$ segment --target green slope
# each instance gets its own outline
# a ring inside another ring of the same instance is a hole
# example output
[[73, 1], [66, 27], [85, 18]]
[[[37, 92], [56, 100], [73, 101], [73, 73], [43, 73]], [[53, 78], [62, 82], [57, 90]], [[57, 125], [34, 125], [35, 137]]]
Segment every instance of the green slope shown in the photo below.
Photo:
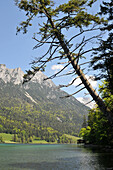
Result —
[[[73, 97], [61, 99], [60, 97], [66, 95], [65, 91], [58, 90], [54, 84], [51, 81], [44, 83], [38, 81], [32, 81], [24, 85], [20, 84], [14, 84], [14, 78], [10, 81], [6, 83], [1, 77], [0, 82], [0, 133], [8, 133], [15, 134], [13, 133], [19, 134], [18, 138], [21, 138], [21, 140], [26, 140], [34, 135], [43, 139], [50, 142], [60, 138], [64, 134], [75, 135], [76, 137], [79, 132], [83, 121], [83, 115], [87, 116], [88, 108], [79, 102]], [[11, 76], [9, 71], [8, 75]]]

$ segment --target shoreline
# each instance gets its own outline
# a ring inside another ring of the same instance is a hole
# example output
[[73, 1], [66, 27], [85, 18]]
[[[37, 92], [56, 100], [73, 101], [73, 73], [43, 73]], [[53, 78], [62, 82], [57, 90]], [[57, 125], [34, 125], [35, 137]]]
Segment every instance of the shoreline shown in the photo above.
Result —
[[57, 145], [56, 144], [58, 145], [63, 144], [69, 144], [73, 145], [73, 144], [77, 145], [77, 143], [42, 143], [44, 142], [38, 143], [25, 143], [11, 142], [4, 142], [0, 143], [1, 144], [18, 144], [25, 145], [23, 144], [28, 145], [51, 145], [49, 144], [53, 145]]
[[108, 152], [112, 152], [113, 154], [113, 146], [107, 145], [101, 145], [87, 144], [82, 145], [85, 147], [83, 148], [88, 148], [95, 149], [96, 151], [96, 149], [101, 151]]

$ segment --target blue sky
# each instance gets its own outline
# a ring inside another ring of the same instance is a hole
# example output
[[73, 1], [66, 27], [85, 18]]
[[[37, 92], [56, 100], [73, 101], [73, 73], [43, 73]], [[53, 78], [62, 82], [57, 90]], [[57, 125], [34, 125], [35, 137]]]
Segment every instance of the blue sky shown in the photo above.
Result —
[[20, 34], [21, 35], [16, 35], [16, 28], [19, 23], [24, 19], [23, 14], [23, 13], [19, 11], [17, 7], [15, 5], [13, 0], [8, 1], [6, 0], [2, 0], [4, 1], [0, 1], [0, 13], [1, 17], [0, 38], [0, 61], [1, 59], [0, 63], [5, 63], [8, 68], [12, 68], [21, 67], [23, 71], [29, 68], [29, 63], [31, 59], [32, 55], [32, 48], [33, 44], [30, 33], [26, 35]]
[[[30, 27], [32, 28], [28, 30], [30, 31], [26, 34], [18, 33], [20, 34], [16, 35], [16, 28], [19, 24], [19, 23], [25, 19], [24, 13], [18, 9], [15, 5], [13, 0], [1, 0], [0, 3], [0, 14], [1, 18], [0, 23], [0, 64], [6, 64], [7, 68], [13, 68], [22, 67], [20, 68], [24, 71], [30, 69], [30, 65], [28, 64], [35, 58], [33, 57], [37, 57], [37, 51], [32, 50], [33, 46], [35, 45], [35, 41], [33, 40], [32, 39], [33, 32], [35, 32], [34, 27]], [[53, 80], [55, 84], [65, 84], [66, 80], [68, 80], [67, 83], [70, 81], [71, 81], [72, 78], [68, 79], [69, 78], [63, 78], [59, 79], [57, 78]], [[51, 64], [49, 64], [45, 73], [47, 76], [55, 72], [56, 71], [55, 66], [53, 70]], [[97, 2], [95, 6], [96, 7], [92, 9], [92, 13], [93, 13], [97, 10], [99, 10], [99, 3], [103, 1], [101, 0], [97, 0]], [[77, 90], [73, 87], [67, 89], [63, 89], [65, 90], [69, 93], [72, 93]], [[74, 97], [83, 97], [83, 92], [78, 94]], [[57, 4], [59, 4], [60, 1], [61, 3], [61, 0], [56, 0]], [[67, 1], [62, 0], [62, 2], [62, 3]]]

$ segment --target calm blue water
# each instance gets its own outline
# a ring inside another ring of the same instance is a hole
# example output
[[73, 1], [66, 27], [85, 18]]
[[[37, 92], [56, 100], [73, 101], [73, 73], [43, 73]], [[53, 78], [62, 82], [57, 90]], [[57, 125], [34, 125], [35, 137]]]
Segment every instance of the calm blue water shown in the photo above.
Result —
[[111, 169], [113, 166], [113, 154], [109, 153], [101, 153], [92, 151], [92, 150], [77, 146], [77, 145], [49, 145], [32, 145], [12, 144], [0, 144], [0, 170], [104, 170]]

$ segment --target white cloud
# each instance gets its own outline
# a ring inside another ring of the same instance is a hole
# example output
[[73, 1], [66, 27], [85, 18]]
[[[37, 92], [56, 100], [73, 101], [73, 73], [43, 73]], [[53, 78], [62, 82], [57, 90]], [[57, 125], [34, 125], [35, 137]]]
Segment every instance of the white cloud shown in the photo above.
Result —
[[91, 108], [94, 108], [96, 104], [95, 103], [93, 100], [92, 102], [88, 104], [87, 103], [91, 101], [91, 98], [89, 97], [80, 97], [76, 98], [77, 100], [84, 104], [87, 104], [86, 107], [87, 106]]
[[[94, 80], [95, 77], [91, 75], [88, 76], [87, 74], [86, 77], [89, 81], [89, 82], [93, 87], [97, 87], [97, 81]], [[80, 78], [78, 78], [78, 79], [74, 81], [73, 85], [76, 86], [80, 84], [81, 82]]]
[[57, 71], [64, 68], [64, 66], [60, 64], [61, 65], [54, 65], [50, 68], [53, 70], [56, 70]]

